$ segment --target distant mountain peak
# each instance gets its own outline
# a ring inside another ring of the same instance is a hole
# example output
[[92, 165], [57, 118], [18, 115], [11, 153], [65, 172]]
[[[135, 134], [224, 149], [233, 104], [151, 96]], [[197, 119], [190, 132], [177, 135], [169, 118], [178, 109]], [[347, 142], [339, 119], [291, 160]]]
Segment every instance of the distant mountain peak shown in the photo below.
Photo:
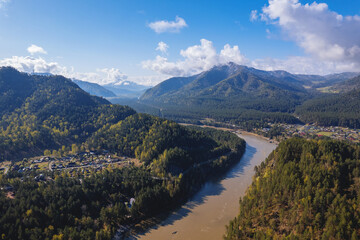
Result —
[[229, 73], [234, 72], [234, 73], [240, 70], [245, 69], [249, 69], [249, 67], [242, 65], [237, 64], [233, 62], [228, 62], [228, 63], [216, 65], [207, 71], [220, 70], [221, 70], [229, 72]]
[[115, 97], [116, 95], [116, 94], [109, 90], [105, 88], [98, 84], [75, 79], [72, 79], [73, 82], [77, 84], [80, 88], [89, 93], [92, 95], [103, 97]]
[[187, 77], [178, 77], [168, 79], [145, 92], [140, 99], [161, 102], [170, 102], [177, 103], [185, 101], [185, 99], [190, 97], [200, 102], [205, 98], [221, 99], [228, 96], [240, 98], [244, 96], [259, 97], [267, 97], [278, 98], [282, 95], [289, 95], [296, 100], [313, 92], [322, 84], [328, 86], [334, 83], [341, 82], [354, 75], [354, 73], [345, 73], [326, 76], [293, 74], [283, 70], [267, 71], [237, 64], [232, 61], [227, 63], [214, 66], [210, 69], [199, 74]]
[[138, 98], [147, 89], [151, 87], [147, 86], [144, 86], [128, 80], [125, 80], [114, 83], [111, 83], [103, 85], [102, 86], [107, 89], [113, 92], [117, 97], [128, 98]]

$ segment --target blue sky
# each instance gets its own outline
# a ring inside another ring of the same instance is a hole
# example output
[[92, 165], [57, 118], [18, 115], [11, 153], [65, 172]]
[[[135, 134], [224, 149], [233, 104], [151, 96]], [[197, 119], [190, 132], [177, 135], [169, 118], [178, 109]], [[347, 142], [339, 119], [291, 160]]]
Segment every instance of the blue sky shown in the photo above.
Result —
[[[320, 1], [315, 4], [311, 1], [284, 0], [256, 1], [233, 0], [211, 1], [173, 1], [125, 0], [87, 1], [11, 0], [0, 0], [0, 65], [11, 65], [23, 71], [47, 71], [94, 82], [104, 83], [126, 79], [145, 84], [153, 84], [172, 76], [193, 74], [205, 70], [216, 64], [222, 64], [229, 60], [233, 60], [238, 63], [268, 70], [282, 69], [297, 73], [317, 73], [322, 74], [344, 71], [359, 71], [360, 38], [358, 34], [349, 34], [359, 30], [360, 22], [360, 1], [342, 0]], [[155, 26], [159, 25], [162, 20], [166, 28], [161, 32], [156, 32]], [[164, 51], [156, 50], [159, 42], [163, 42]], [[32, 44], [39, 48], [27, 50]]]

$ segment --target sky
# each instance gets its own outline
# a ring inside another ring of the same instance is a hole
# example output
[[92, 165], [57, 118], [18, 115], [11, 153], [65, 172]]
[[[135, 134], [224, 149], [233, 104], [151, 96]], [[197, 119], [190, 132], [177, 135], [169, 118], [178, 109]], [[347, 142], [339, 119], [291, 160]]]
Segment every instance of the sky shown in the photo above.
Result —
[[168, 78], [176, 76], [189, 76], [209, 69], [213, 66], [230, 62], [266, 70], [285, 70], [293, 73], [318, 74], [322, 75], [347, 71], [360, 72], [360, 0], [321, 0], [317, 2], [304, 0], [258, 0], [254, 1], [236, 0], [184, 0], [180, 1], [156, 0], [86, 0], [0, 0], [0, 66], [12, 66], [23, 72], [47, 72], [100, 84], [117, 83], [128, 80], [145, 85], [154, 85]]

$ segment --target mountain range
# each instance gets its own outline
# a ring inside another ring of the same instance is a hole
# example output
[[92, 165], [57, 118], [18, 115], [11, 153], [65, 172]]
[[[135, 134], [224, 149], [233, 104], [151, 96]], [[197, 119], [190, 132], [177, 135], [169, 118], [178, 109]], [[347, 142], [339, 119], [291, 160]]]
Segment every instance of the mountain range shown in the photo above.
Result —
[[102, 85], [97, 84], [75, 79], [72, 80], [81, 88], [92, 95], [112, 99], [122, 98], [126, 99], [130, 98], [137, 98], [141, 96], [145, 91], [150, 88], [149, 86], [141, 85], [134, 82], [128, 81], [123, 81], [119, 83], [113, 83]]
[[[254, 120], [258, 122], [268, 121], [273, 122], [283, 122], [294, 123], [300, 120], [307, 122], [311, 119], [305, 117], [304, 111], [297, 111], [298, 115], [294, 114], [304, 102], [311, 103], [312, 99], [337, 98], [331, 101], [350, 101], [354, 95], [345, 94], [340, 97], [329, 93], [339, 92], [343, 93], [360, 86], [359, 73], [341, 73], [322, 76], [317, 75], [292, 74], [285, 71], [265, 71], [232, 63], [216, 66], [209, 70], [193, 76], [171, 78], [146, 91], [134, 105], [135, 109], [140, 109], [139, 104], [147, 105], [149, 109], [154, 108], [160, 109], [163, 116], [172, 118], [180, 121], [192, 119], [213, 118], [220, 121], [228, 121], [238, 123]], [[346, 121], [335, 121], [341, 125], [350, 126]], [[314, 119], [309, 122], [316, 123], [319, 121]], [[322, 112], [328, 112], [325, 108]]]
[[171, 78], [163, 82], [148, 90], [141, 96], [140, 100], [148, 100], [162, 102], [174, 102], [183, 97], [190, 97], [194, 98], [209, 97], [221, 98], [238, 97], [246, 95], [249, 97], [260, 97], [271, 98], [283, 93], [299, 96], [310, 93], [320, 87], [330, 86], [359, 75], [359, 73], [349, 73], [333, 74], [324, 76], [314, 75], [292, 74], [285, 71], [265, 71], [239, 65], [233, 63], [229, 63], [225, 65], [216, 66], [200, 74], [188, 77], [181, 77]]
[[128, 81], [123, 81], [119, 83], [114, 83], [103, 85], [102, 87], [112, 92], [119, 98], [137, 98], [141, 96], [145, 91], [146, 90], [150, 88], [149, 86], [141, 85], [138, 84], [134, 82]]

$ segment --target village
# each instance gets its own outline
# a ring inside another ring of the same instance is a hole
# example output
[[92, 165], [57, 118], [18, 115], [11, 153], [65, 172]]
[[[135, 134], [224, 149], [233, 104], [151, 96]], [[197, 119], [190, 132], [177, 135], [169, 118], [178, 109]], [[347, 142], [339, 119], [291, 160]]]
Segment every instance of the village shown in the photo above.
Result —
[[[57, 171], [59, 172], [64, 171], [72, 177], [77, 177], [81, 175], [85, 177], [90, 174], [102, 171], [108, 167], [115, 168], [121, 168], [135, 166], [141, 166], [139, 160], [125, 156], [118, 156], [115, 154], [111, 154], [107, 151], [97, 152], [90, 151], [92, 152], [83, 152], [67, 156], [55, 158], [51, 156], [40, 156], [27, 159], [23, 159], [23, 161], [12, 164], [10, 161], [0, 162], [0, 174], [10, 174], [14, 176], [20, 177], [20, 181], [24, 181], [26, 179], [32, 178], [37, 182], [45, 182], [54, 180], [51, 173]], [[0, 190], [4, 192], [9, 199], [15, 199], [15, 192], [13, 186], [9, 185], [0, 186]], [[132, 206], [136, 199], [132, 198], [129, 201], [124, 203], [129, 209]], [[81, 178], [78, 179], [82, 182]]]
[[325, 127], [312, 124], [301, 125], [297, 124], [272, 124], [270, 123], [268, 128], [259, 129], [258, 132], [263, 135], [269, 132], [272, 128], [276, 127], [280, 127], [281, 131], [281, 135], [278, 136], [281, 140], [296, 136], [307, 138], [324, 137], [328, 137], [332, 139], [349, 141], [355, 143], [360, 143], [360, 129], [352, 129], [343, 127], [333, 126]]
[[[86, 174], [92, 172], [97, 172], [102, 170], [109, 166], [112, 168], [120, 168], [132, 166], [140, 166], [141, 164], [137, 159], [124, 156], [118, 156], [115, 154], [111, 154], [107, 151], [97, 152], [89, 151], [91, 152], [83, 152], [62, 157], [42, 156], [35, 157], [28, 159], [24, 159], [20, 162], [14, 163], [7, 161], [0, 163], [0, 174], [15, 173], [25, 175], [33, 174], [34, 172], [59, 171], [66, 171], [70, 173], [79, 172]], [[44, 175], [40, 173], [40, 175], [35, 176], [35, 180], [40, 181], [45, 180]]]
[[[360, 143], [360, 129], [353, 129], [345, 127], [333, 126], [319, 126], [315, 124], [298, 124], [276, 123], [266, 123], [267, 127], [259, 128], [253, 128], [250, 132], [275, 140], [279, 142], [292, 137], [315, 138], [323, 137], [327, 137], [332, 139], [348, 141], [354, 143]], [[209, 126], [221, 128], [223, 127], [233, 129], [243, 130], [241, 127], [235, 124], [226, 123], [220, 122], [216, 122], [214, 119], [206, 118], [200, 121], [203, 126]], [[190, 124], [181, 124], [184, 125], [192, 125]]]

